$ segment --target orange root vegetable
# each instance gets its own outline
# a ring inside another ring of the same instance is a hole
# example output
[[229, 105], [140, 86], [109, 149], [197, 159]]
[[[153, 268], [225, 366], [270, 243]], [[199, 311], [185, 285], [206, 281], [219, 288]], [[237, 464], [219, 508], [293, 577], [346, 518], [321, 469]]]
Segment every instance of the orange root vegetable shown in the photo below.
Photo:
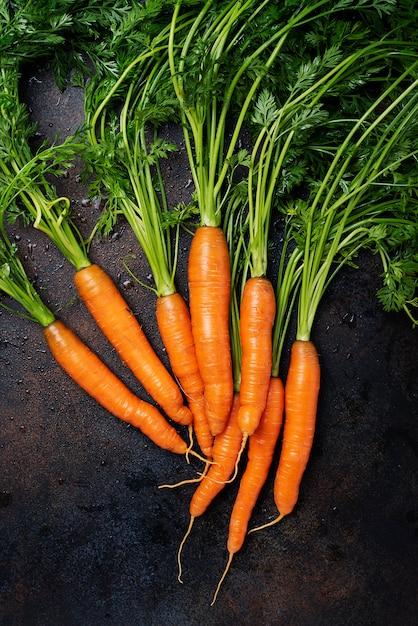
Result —
[[231, 515], [227, 548], [229, 552], [235, 553], [241, 549], [247, 532], [248, 523], [260, 492], [267, 478], [283, 419], [284, 397], [284, 390], [282, 380], [276, 377], [271, 377], [266, 406], [256, 430], [249, 438], [248, 459], [245, 471], [240, 481], [240, 485]]
[[258, 426], [263, 411], [265, 407], [269, 388], [272, 365], [272, 331], [276, 310], [276, 297], [271, 283], [268, 279], [252, 277], [245, 284], [240, 310], [240, 336], [242, 351], [240, 394], [240, 408], [238, 416], [239, 423], [244, 436], [251, 436]]
[[229, 555], [226, 567], [216, 589], [213, 599], [212, 604], [216, 601], [217, 595], [229, 569], [234, 555], [242, 548], [247, 532], [249, 521], [261, 490], [265, 483], [272, 461], [275, 448], [283, 420], [284, 392], [282, 381], [276, 377], [271, 377], [265, 410], [262, 414], [259, 425], [253, 434], [249, 437], [248, 458], [247, 465], [241, 479], [239, 488], [231, 515], [227, 547]]
[[285, 419], [282, 448], [275, 480], [274, 494], [276, 505], [281, 516], [289, 515], [297, 502], [300, 484], [310, 455], [314, 436], [320, 381], [320, 366], [317, 351], [314, 345], [311, 341], [296, 340], [292, 346], [290, 363], [285, 388]]
[[156, 316], [162, 340], [167, 351], [173, 372], [186, 397], [193, 416], [193, 426], [200, 449], [209, 459], [212, 454], [212, 444], [213, 440], [205, 414], [204, 407], [204, 386], [197, 360], [189, 310], [182, 296], [177, 292], [172, 294], [159, 297], [156, 303]]
[[177, 384], [155, 352], [145, 335], [140, 325], [112, 280], [98, 265], [93, 264], [76, 272], [74, 279], [78, 291], [91, 314], [102, 331], [117, 351], [124, 362], [135, 375], [146, 390], [170, 418], [179, 424], [184, 425], [191, 424], [193, 417], [189, 408], [185, 406], [182, 394]]
[[205, 403], [205, 410], [210, 429], [213, 436], [220, 434], [224, 429], [228, 420], [234, 394], [233, 387], [229, 329], [229, 310], [231, 285], [229, 255], [227, 243], [221, 227], [200, 226], [196, 231], [191, 244], [188, 266], [188, 274], [192, 328], [199, 368], [204, 383]]
[[178, 454], [186, 454], [188, 449], [187, 444], [154, 406], [142, 400], [133, 394], [120, 380], [75, 334], [60, 321], [55, 321], [43, 330], [48, 347], [56, 360], [72, 379], [111, 413], [115, 416], [139, 429], [158, 446]]
[[193, 517], [201, 516], [227, 483], [235, 468], [238, 453], [240, 449], [241, 441], [241, 434], [238, 423], [237, 418], [239, 402], [239, 398], [236, 394], [233, 400], [233, 404], [228, 422], [226, 428], [215, 439], [213, 447], [213, 461], [206, 475], [195, 491], [190, 504], [190, 515]]
[[227, 484], [229, 479], [235, 468], [241, 444], [242, 435], [238, 424], [237, 417], [239, 405], [239, 398], [238, 394], [234, 394], [232, 407], [227, 425], [221, 434], [215, 437], [213, 448], [212, 463], [196, 490], [189, 505], [190, 518], [190, 522], [187, 530], [180, 545], [178, 553], [178, 561], [179, 571], [178, 578], [181, 583], [182, 570], [181, 561], [181, 553], [185, 542], [191, 531], [195, 518], [204, 514], [211, 503]]
[[295, 340], [292, 346], [290, 363], [285, 388], [285, 417], [283, 439], [278, 468], [276, 473], [274, 487], [274, 499], [280, 515], [270, 522], [249, 531], [253, 532], [273, 525], [292, 512], [297, 502], [302, 478], [308, 462], [312, 446], [315, 429], [317, 406], [320, 384], [320, 367], [318, 355], [314, 345], [311, 341]]

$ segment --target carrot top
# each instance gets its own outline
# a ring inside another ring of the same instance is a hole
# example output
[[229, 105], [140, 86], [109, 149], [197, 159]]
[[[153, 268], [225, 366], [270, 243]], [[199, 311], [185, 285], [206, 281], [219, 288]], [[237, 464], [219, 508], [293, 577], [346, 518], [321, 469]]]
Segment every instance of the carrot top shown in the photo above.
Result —
[[[334, 8], [328, 0], [322, 0], [289, 13], [289, 7], [283, 7], [283, 15], [277, 15], [278, 7], [272, 7], [267, 0], [260, 3], [231, 1], [217, 7], [210, 0], [205, 3], [192, 24], [185, 40], [179, 42], [176, 37], [176, 25], [180, 15], [182, 2], [177, 2], [173, 13], [169, 43], [169, 60], [173, 86], [180, 105], [180, 114], [195, 190], [196, 202], [200, 212], [201, 224], [208, 226], [219, 226], [222, 220], [221, 214], [226, 202], [224, 187], [248, 113], [260, 86], [267, 77], [277, 59], [290, 31], [299, 25], [306, 24], [326, 5], [325, 14], [332, 13]], [[258, 29], [259, 19], [263, 25], [263, 39]], [[228, 125], [233, 114], [236, 118], [231, 129]]]
[[72, 164], [75, 154], [75, 138], [71, 137], [58, 146], [54, 145], [48, 147], [44, 145], [33, 155], [28, 142], [34, 131], [34, 127], [30, 124], [27, 108], [19, 101], [18, 88], [19, 74], [16, 68], [8, 66], [0, 69], [0, 98], [2, 149], [0, 155], [0, 178], [1, 182], [0, 205], [6, 207], [11, 220], [22, 214], [26, 221], [31, 221], [34, 227], [45, 233], [77, 270], [90, 265], [85, 244], [82, 236], [72, 220], [70, 202], [69, 198], [59, 197], [54, 187], [47, 179], [47, 174], [58, 176], [63, 174]]
[[[388, 226], [395, 216], [408, 222], [408, 216], [416, 216], [415, 203], [407, 205], [401, 201], [407, 187], [412, 192], [414, 182], [409, 175], [418, 154], [418, 145], [412, 135], [416, 121], [418, 101], [418, 81], [416, 77], [417, 62], [408, 53], [405, 60], [411, 59], [405, 70], [390, 84], [358, 120], [353, 121], [350, 130], [336, 151], [322, 180], [312, 185], [310, 198], [307, 202], [299, 201], [295, 204], [293, 217], [300, 227], [297, 236], [298, 245], [303, 252], [303, 266], [298, 310], [297, 339], [309, 340], [314, 319], [323, 295], [332, 278], [344, 264], [350, 262], [362, 247], [372, 247], [376, 234], [376, 224], [382, 226], [386, 218]], [[400, 206], [407, 206], [403, 216]], [[383, 103], [388, 103], [381, 112]]]
[[17, 246], [11, 243], [9, 238], [5, 230], [4, 219], [5, 206], [0, 204], [0, 290], [13, 299], [23, 307], [26, 312], [18, 311], [13, 309], [0, 300], [0, 306], [25, 318], [39, 323], [45, 328], [55, 321], [55, 316], [43, 302], [31, 282], [17, 254]]

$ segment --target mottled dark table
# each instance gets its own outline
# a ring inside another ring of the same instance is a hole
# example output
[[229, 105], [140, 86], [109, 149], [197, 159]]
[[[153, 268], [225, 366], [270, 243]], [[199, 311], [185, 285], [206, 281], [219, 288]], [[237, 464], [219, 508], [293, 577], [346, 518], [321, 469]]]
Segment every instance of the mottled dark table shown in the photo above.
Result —
[[[63, 373], [46, 350], [40, 328], [7, 312], [0, 312], [0, 626], [232, 625], [416, 625], [418, 612], [418, 439], [417, 383], [418, 335], [404, 315], [383, 313], [375, 297], [380, 269], [376, 259], [366, 255], [359, 258], [360, 271], [348, 268], [334, 282], [320, 309], [313, 337], [321, 356], [322, 382], [315, 443], [296, 510], [279, 525], [251, 536], [235, 559], [214, 608], [209, 606], [216, 583], [225, 565], [227, 527], [237, 485], [228, 486], [202, 519], [197, 520], [183, 552], [184, 584], [177, 583], [176, 550], [187, 526], [192, 484], [173, 490], [159, 490], [157, 485], [190, 477], [201, 467], [158, 449], [139, 432], [106, 413]], [[41, 233], [17, 224], [10, 231], [18, 244], [27, 269], [46, 302], [137, 392], [147, 397], [104, 340], [75, 294], [72, 268]], [[147, 281], [150, 271], [128, 227], [122, 223], [113, 237], [94, 241], [90, 254], [116, 281], [163, 359], [155, 321], [153, 293], [132, 282], [120, 260], [133, 252], [132, 270]], [[24, 78], [25, 97], [44, 137], [73, 131], [82, 118], [81, 92], [75, 88], [59, 94], [49, 74], [40, 67]], [[59, 186], [72, 200], [78, 225], [87, 235], [100, 209], [88, 201], [76, 167]], [[188, 199], [190, 191], [185, 152], [182, 148], [167, 173], [171, 202]], [[272, 497], [273, 474], [264, 488], [252, 522], [259, 525], [276, 513]], [[182, 242], [178, 279], [179, 289], [187, 296], [185, 274], [189, 241]], [[182, 137], [175, 129], [166, 129], [177, 142]], [[289, 355], [286, 345], [284, 369]]]

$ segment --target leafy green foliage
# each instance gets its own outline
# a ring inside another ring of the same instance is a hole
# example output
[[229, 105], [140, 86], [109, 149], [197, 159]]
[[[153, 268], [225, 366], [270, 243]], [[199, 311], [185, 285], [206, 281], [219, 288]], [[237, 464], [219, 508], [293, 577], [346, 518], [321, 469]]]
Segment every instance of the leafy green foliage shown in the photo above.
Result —
[[54, 0], [48, 3], [41, 0], [12, 0], [0, 5], [0, 66], [11, 65], [22, 69], [24, 65], [41, 60], [49, 61], [53, 67], [58, 86], [63, 89], [70, 74], [76, 71], [83, 74], [91, 71], [91, 60], [99, 67], [108, 65], [108, 69], [112, 67], [106, 43], [107, 34], [114, 30], [129, 10], [131, 4], [125, 0], [105, 0], [99, 3], [94, 0]]

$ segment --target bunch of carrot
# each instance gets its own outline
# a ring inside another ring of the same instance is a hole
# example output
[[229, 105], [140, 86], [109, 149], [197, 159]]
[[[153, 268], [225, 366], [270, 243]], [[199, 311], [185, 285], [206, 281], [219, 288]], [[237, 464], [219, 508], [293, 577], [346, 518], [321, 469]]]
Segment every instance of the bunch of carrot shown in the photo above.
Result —
[[[203, 514], [220, 491], [238, 475], [244, 450], [248, 458], [231, 515], [227, 547], [229, 559], [213, 598], [214, 602], [234, 555], [243, 545], [254, 506], [268, 475], [284, 421], [283, 435], [273, 491], [278, 515], [268, 526], [293, 512], [313, 442], [320, 384], [320, 361], [311, 335], [318, 308], [331, 279], [364, 247], [380, 253], [388, 276], [393, 247], [385, 244], [391, 237], [407, 250], [417, 234], [414, 166], [417, 158], [418, 81], [415, 42], [388, 38], [360, 44], [359, 26], [343, 21], [341, 43], [286, 68], [288, 79], [285, 90], [274, 87], [274, 77], [286, 62], [295, 37], [317, 21], [330, 19], [347, 6], [344, 2], [303, 3], [296, 12], [284, 6], [283, 15], [267, 1], [207, 1], [200, 7], [177, 1], [172, 12], [161, 11], [148, 26], [153, 34], [133, 47], [128, 20], [122, 30], [130, 49], [118, 49], [109, 75], [100, 67], [85, 88], [86, 141], [78, 137], [31, 155], [25, 134], [28, 121], [18, 99], [17, 73], [2, 70], [1, 118], [14, 149], [0, 156], [2, 216], [15, 202], [35, 227], [46, 233], [76, 270], [74, 280], [81, 298], [111, 343], [169, 419], [194, 432], [206, 465], [190, 503], [190, 523], [179, 550], [179, 580], [182, 574], [181, 553], [195, 519]], [[88, 173], [97, 177], [91, 189], [108, 199], [99, 228], [108, 233], [120, 215], [127, 220], [147, 258], [154, 278], [158, 324], [174, 377], [157, 358], [138, 321], [107, 274], [88, 258], [87, 245], [70, 216], [68, 199], [57, 197], [44, 172], [60, 173], [78, 153], [84, 158]], [[115, 415], [140, 427], [156, 444], [179, 454], [196, 453], [157, 409], [134, 396], [102, 363], [54, 318], [31, 287], [2, 223], [1, 289], [17, 300], [44, 329], [52, 354], [70, 375]], [[194, 187], [191, 206], [169, 210], [160, 163], [176, 149], [158, 136], [159, 126], [168, 120], [181, 123]], [[188, 258], [188, 303], [175, 286], [179, 228], [197, 212], [199, 216]], [[376, 76], [377, 94], [355, 115], [326, 109], [330, 100], [344, 96], [356, 103], [356, 89], [369, 76]], [[281, 211], [286, 228], [275, 281], [269, 263], [271, 213]], [[280, 370], [283, 347], [288, 339], [292, 342], [289, 368], [284, 382]], [[400, 305], [413, 320], [415, 282]], [[238, 149], [245, 124], [253, 130], [252, 150]], [[270, 9], [278, 21], [272, 25], [263, 20], [263, 10]], [[292, 316], [296, 316], [295, 336], [289, 335]], [[382, 72], [382, 62], [391, 65], [387, 75]], [[364, 1], [350, 9], [365, 10]], [[265, 31], [260, 41], [260, 23]]]

